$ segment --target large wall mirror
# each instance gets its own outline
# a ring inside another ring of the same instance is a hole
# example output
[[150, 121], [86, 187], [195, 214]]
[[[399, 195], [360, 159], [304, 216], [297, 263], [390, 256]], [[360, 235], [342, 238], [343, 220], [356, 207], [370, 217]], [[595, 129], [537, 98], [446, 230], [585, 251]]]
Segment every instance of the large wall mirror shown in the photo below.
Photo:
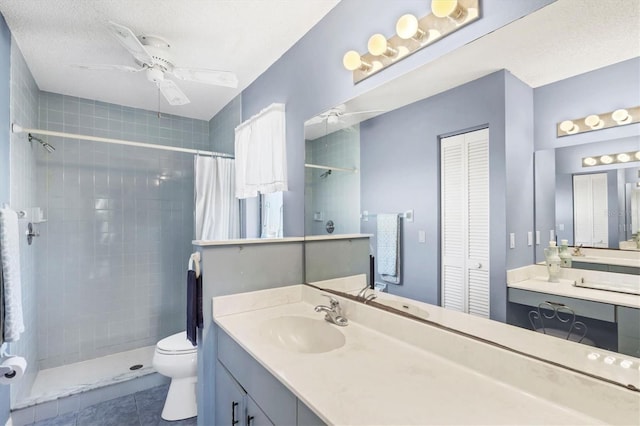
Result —
[[[532, 89], [639, 56], [632, 47], [615, 61], [596, 52], [581, 58], [584, 45], [605, 46], [623, 37], [625, 24], [610, 29], [611, 34], [591, 31], [586, 23], [598, 18], [577, 13], [569, 2], [557, 2], [479, 39], [400, 78], [318, 114], [305, 122], [306, 163], [305, 202], [305, 232], [310, 242], [321, 236], [341, 234], [371, 234], [367, 254], [376, 254], [376, 216], [385, 212], [401, 216], [400, 234], [401, 282], [397, 285], [383, 280], [377, 272], [371, 280], [391, 294], [433, 305], [442, 305], [441, 276], [441, 140], [446, 137], [488, 128], [491, 138], [503, 138], [502, 152], [490, 146], [488, 155], [491, 166], [491, 196], [503, 189], [494, 180], [496, 175], [520, 172], [523, 191], [508, 196], [521, 201], [517, 207], [502, 205], [491, 200], [489, 244], [499, 248], [490, 255], [491, 297], [507, 306], [506, 271], [514, 263], [521, 266], [541, 261], [539, 254], [548, 240], [549, 229], [574, 243], [574, 202], [561, 194], [571, 191], [575, 174], [607, 173], [610, 217], [607, 223], [607, 247], [625, 247], [636, 227], [638, 163], [584, 170], [580, 163], [583, 156], [637, 150], [640, 138], [631, 138], [542, 151], [535, 155], [535, 162], [552, 161], [554, 173], [534, 173], [533, 161], [534, 143], [533, 102], [520, 105], [511, 98], [521, 85], [509, 85], [514, 77]], [[515, 236], [511, 250], [509, 231], [501, 209], [519, 209], [531, 233], [531, 241], [527, 242], [527, 232]], [[319, 281], [318, 271], [333, 269], [331, 263], [315, 249], [306, 251], [307, 283]], [[509, 142], [517, 139], [520, 129], [529, 140], [520, 156], [511, 152]], [[536, 204], [547, 205], [545, 218], [534, 218], [534, 195]], [[491, 318], [506, 322], [506, 314], [491, 311]], [[535, 242], [535, 229], [542, 231], [541, 244]], [[601, 333], [616, 333], [615, 329], [605, 327]], [[556, 231], [556, 223], [564, 224], [563, 231]], [[540, 188], [554, 188], [541, 194]], [[420, 308], [413, 311], [420, 317]]]

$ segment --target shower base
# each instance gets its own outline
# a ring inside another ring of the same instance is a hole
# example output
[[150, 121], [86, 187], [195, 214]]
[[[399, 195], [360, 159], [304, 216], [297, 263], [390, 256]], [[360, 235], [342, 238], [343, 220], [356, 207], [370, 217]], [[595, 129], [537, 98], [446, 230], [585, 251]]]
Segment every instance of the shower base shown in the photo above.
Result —
[[[12, 407], [12, 417], [15, 424], [26, 424], [80, 409], [86, 406], [163, 384], [168, 383], [169, 379], [157, 374], [151, 364], [155, 348], [154, 345], [53, 368], [41, 370], [37, 374], [29, 396], [15, 403]], [[133, 365], [141, 367], [130, 371]]]

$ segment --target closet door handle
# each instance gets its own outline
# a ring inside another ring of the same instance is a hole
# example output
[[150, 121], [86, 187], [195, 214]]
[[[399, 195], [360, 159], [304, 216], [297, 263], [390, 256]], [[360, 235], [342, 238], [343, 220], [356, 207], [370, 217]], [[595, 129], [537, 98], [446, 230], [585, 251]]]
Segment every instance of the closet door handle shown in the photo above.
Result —
[[252, 416], [248, 415], [247, 418], [247, 426], [251, 426], [251, 423], [254, 418], [254, 416]]
[[238, 402], [233, 401], [232, 404], [232, 426], [238, 424], [240, 420], [236, 420], [235, 413], [236, 410], [234, 409], [238, 406]]

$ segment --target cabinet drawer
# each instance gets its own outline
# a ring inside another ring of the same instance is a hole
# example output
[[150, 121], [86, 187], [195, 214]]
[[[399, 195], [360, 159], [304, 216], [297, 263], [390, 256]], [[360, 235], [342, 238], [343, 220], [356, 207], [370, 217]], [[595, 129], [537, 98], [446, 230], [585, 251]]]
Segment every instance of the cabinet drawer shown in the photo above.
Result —
[[222, 330], [218, 328], [218, 352], [217, 356], [220, 361], [275, 425], [296, 425], [297, 399], [293, 394], [232, 339]]
[[508, 298], [509, 302], [521, 304], [534, 307], [538, 307], [539, 304], [547, 301], [557, 303], [563, 304], [572, 309], [579, 316], [611, 322], [616, 322], [615, 315], [615, 307], [614, 305], [573, 298], [566, 297], [514, 288], [509, 288], [508, 293]]

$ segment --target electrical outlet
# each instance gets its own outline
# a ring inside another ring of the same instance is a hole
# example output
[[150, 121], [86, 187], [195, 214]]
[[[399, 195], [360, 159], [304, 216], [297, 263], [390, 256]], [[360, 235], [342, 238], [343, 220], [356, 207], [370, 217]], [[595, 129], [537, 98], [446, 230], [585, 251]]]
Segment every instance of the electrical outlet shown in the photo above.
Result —
[[536, 245], [540, 245], [540, 231], [536, 231]]
[[418, 233], [418, 242], [421, 243], [426, 243], [426, 232], [423, 230], [419, 230]]

